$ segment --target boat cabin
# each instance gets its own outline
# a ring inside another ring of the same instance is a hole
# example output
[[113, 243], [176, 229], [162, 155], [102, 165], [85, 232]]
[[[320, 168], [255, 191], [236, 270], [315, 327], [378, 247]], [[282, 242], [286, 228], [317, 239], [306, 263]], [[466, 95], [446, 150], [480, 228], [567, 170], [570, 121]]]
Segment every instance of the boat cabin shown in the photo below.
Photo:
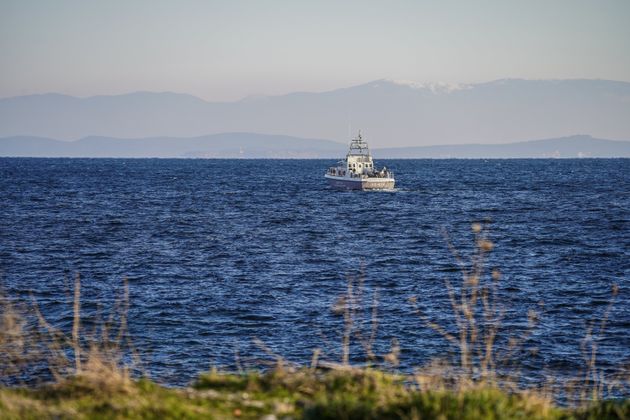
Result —
[[393, 174], [384, 167], [380, 171], [375, 168], [372, 157], [369, 150], [368, 144], [363, 140], [360, 130], [357, 136], [351, 140], [350, 147], [345, 160], [337, 162], [337, 165], [328, 169], [326, 176], [333, 177], [339, 177], [355, 179], [380, 178], [393, 178]]
[[371, 175], [374, 171], [373, 161], [367, 143], [363, 141], [360, 131], [356, 138], [352, 139], [349, 151], [346, 157], [346, 170], [353, 175]]

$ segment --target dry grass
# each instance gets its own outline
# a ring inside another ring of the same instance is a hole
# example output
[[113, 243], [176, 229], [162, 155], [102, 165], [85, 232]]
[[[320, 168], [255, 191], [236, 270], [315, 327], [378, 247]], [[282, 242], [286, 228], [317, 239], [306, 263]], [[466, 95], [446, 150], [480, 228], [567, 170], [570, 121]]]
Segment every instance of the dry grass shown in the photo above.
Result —
[[611, 295], [608, 303], [600, 319], [588, 320], [585, 334], [580, 343], [580, 349], [583, 360], [583, 367], [579, 373], [565, 383], [560, 391], [571, 405], [587, 405], [593, 401], [599, 401], [609, 395], [617, 394], [626, 395], [630, 394], [630, 366], [626, 365], [619, 366], [614, 374], [607, 376], [605, 370], [598, 366], [599, 343], [604, 339], [607, 324], [614, 304], [618, 295], [619, 289], [617, 285], [613, 285], [611, 289]]
[[17, 307], [0, 289], [0, 352], [3, 356], [0, 362], [0, 378], [5, 378], [15, 376], [21, 371], [22, 367], [33, 359], [28, 347], [31, 341], [27, 332], [27, 328], [23, 313], [23, 309]]
[[[127, 282], [123, 281], [123, 293], [116, 301], [112, 313], [107, 321], [97, 322], [91, 332], [82, 326], [81, 307], [81, 280], [78, 274], [74, 281], [72, 308], [73, 318], [70, 336], [52, 325], [42, 313], [36, 300], [32, 298], [32, 303], [17, 305], [4, 294], [0, 295], [0, 351], [7, 356], [0, 365], [0, 381], [6, 384], [19, 384], [21, 378], [29, 375], [29, 369], [36, 365], [40, 370], [39, 377], [45, 370], [56, 383], [63, 383], [69, 378], [81, 377], [94, 382], [100, 388], [123, 387], [130, 383], [130, 368], [142, 368], [127, 331], [127, 314], [129, 307], [129, 294]], [[130, 359], [132, 363], [124, 363], [125, 358]]]
[[[474, 223], [471, 228], [474, 236], [474, 249], [467, 259], [452, 245], [445, 233], [448, 246], [460, 270], [461, 278], [459, 283], [454, 284], [446, 280], [445, 285], [455, 325], [449, 325], [426, 316], [422, 308], [422, 303], [414, 296], [409, 301], [422, 322], [449, 342], [457, 352], [458, 358], [434, 360], [416, 370], [414, 380], [420, 389], [431, 390], [459, 389], [464, 390], [481, 386], [499, 387], [510, 392], [527, 392], [547, 401], [558, 400], [577, 406], [586, 407], [611, 395], [630, 395], [630, 371], [627, 366], [619, 366], [616, 374], [607, 377], [597, 362], [598, 344], [603, 339], [607, 323], [618, 292], [618, 286], [613, 285], [609, 303], [600, 318], [588, 322], [585, 335], [580, 345], [584, 363], [582, 371], [568, 381], [544, 384], [536, 389], [523, 390], [520, 386], [520, 372], [516, 358], [537, 325], [540, 316], [532, 309], [527, 314], [527, 328], [520, 334], [512, 335], [501, 327], [506, 312], [500, 301], [498, 291], [501, 284], [501, 274], [496, 268], [487, 273], [486, 262], [495, 245], [489, 238], [488, 223]], [[502, 338], [503, 347], [497, 344], [498, 338]]]
[[486, 261], [495, 246], [489, 238], [488, 224], [474, 223], [471, 228], [474, 235], [474, 250], [468, 258], [464, 258], [445, 235], [447, 243], [461, 273], [461, 280], [457, 285], [446, 280], [445, 285], [454, 321], [454, 326], [449, 326], [426, 315], [422, 308], [424, 304], [415, 297], [410, 298], [410, 302], [421, 321], [445, 339], [458, 351], [458, 362], [446, 361], [435, 361], [415, 374], [422, 386], [445, 386], [439, 381], [447, 381], [447, 386], [467, 387], [480, 382], [495, 386], [500, 379], [503, 386], [514, 383], [504, 372], [502, 377], [498, 378], [498, 366], [510, 361], [529, 336], [536, 325], [538, 314], [530, 310], [528, 317], [528, 327], [524, 334], [507, 338], [507, 349], [498, 351], [497, 340], [502, 332], [501, 328], [505, 310], [498, 297], [501, 275], [499, 269], [493, 269], [490, 273], [486, 273]]
[[[388, 366], [393, 367], [398, 366], [400, 351], [398, 340], [393, 339], [390, 344], [390, 350], [385, 354], [377, 354], [374, 347], [378, 335], [379, 321], [378, 313], [379, 301], [378, 290], [374, 290], [371, 294], [367, 294], [363, 274], [355, 276], [347, 275], [346, 292], [337, 298], [331, 309], [334, 314], [342, 319], [340, 351], [341, 355], [341, 365], [336, 368], [350, 366], [350, 357], [352, 348], [359, 348], [365, 360], [365, 366]], [[319, 364], [329, 367], [335, 367], [335, 362], [323, 361]], [[321, 350], [317, 349], [317, 358], [319, 358]], [[332, 342], [329, 338], [325, 336], [325, 341]]]

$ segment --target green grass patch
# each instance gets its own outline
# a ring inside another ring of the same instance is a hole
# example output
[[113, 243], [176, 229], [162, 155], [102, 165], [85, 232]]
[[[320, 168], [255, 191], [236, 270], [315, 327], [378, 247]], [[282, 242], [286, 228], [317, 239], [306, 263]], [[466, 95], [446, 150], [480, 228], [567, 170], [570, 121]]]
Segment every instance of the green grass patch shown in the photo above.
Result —
[[192, 388], [167, 388], [147, 380], [134, 381], [103, 378], [77, 377], [57, 384], [28, 389], [0, 388], [0, 419], [114, 419], [150, 419], [155, 418], [182, 419], [223, 419], [232, 418], [259, 419], [267, 415], [273, 415], [277, 418], [336, 419], [565, 419], [630, 419], [630, 400], [614, 402], [605, 401], [586, 408], [571, 409], [559, 408], [546, 399], [531, 393], [508, 393], [492, 387], [474, 387], [459, 391], [419, 391], [404, 377], [369, 369], [352, 369], [321, 371], [307, 369], [292, 371], [278, 369], [267, 373], [253, 372], [242, 374], [231, 374], [214, 371], [201, 375]]

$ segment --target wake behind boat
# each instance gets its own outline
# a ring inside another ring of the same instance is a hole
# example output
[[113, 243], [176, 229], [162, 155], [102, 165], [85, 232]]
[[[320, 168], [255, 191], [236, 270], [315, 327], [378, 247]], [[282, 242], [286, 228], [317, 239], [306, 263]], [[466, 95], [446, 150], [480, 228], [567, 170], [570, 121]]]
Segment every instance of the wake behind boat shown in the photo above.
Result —
[[360, 130], [358, 136], [351, 140], [350, 147], [345, 159], [338, 162], [336, 166], [330, 167], [324, 176], [332, 187], [343, 189], [360, 190], [389, 190], [394, 188], [395, 181], [393, 172], [384, 167], [380, 170], [374, 167], [372, 157], [369, 151], [368, 144], [362, 138]]

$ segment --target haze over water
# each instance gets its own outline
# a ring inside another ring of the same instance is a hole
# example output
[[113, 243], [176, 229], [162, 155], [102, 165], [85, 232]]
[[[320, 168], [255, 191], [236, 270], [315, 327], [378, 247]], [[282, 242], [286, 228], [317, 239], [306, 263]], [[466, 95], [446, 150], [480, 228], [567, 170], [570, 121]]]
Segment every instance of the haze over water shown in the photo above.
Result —
[[[540, 323], [517, 357], [526, 379], [540, 382], [545, 371], [572, 376], [581, 364], [580, 343], [588, 320], [601, 318], [609, 300], [613, 283], [621, 287], [604, 338], [599, 344], [599, 361], [605, 367], [617, 366], [630, 358], [630, 282], [630, 162], [626, 159], [574, 160], [409, 160], [379, 161], [396, 171], [397, 189], [392, 192], [341, 192], [328, 189], [322, 175], [332, 160], [250, 160], [54, 159], [0, 158], [0, 272], [8, 295], [28, 299], [31, 292], [51, 323], [69, 329], [72, 317], [68, 279], [81, 272], [84, 314], [93, 320], [99, 307], [105, 314], [128, 276], [131, 295], [129, 326], [134, 343], [154, 378], [169, 384], [185, 384], [212, 364], [234, 369], [237, 360], [246, 365], [266, 356], [252, 341], [257, 336], [273, 351], [295, 362], [309, 363], [314, 347], [322, 348], [327, 359], [339, 360], [341, 320], [330, 308], [346, 287], [346, 276], [363, 275], [368, 293], [378, 289], [379, 305], [378, 353], [387, 352], [392, 338], [400, 340], [402, 370], [448, 353], [453, 348], [415, 316], [408, 299], [414, 295], [430, 317], [452, 326], [452, 317], [444, 282], [461, 278], [455, 260], [446, 244], [445, 233], [464, 255], [472, 249], [472, 222], [489, 220], [490, 236], [495, 246], [486, 267], [502, 271], [499, 289], [507, 313], [502, 325], [514, 335], [526, 331], [528, 310], [540, 312]], [[354, 362], [362, 361], [360, 349], [353, 349]]]

